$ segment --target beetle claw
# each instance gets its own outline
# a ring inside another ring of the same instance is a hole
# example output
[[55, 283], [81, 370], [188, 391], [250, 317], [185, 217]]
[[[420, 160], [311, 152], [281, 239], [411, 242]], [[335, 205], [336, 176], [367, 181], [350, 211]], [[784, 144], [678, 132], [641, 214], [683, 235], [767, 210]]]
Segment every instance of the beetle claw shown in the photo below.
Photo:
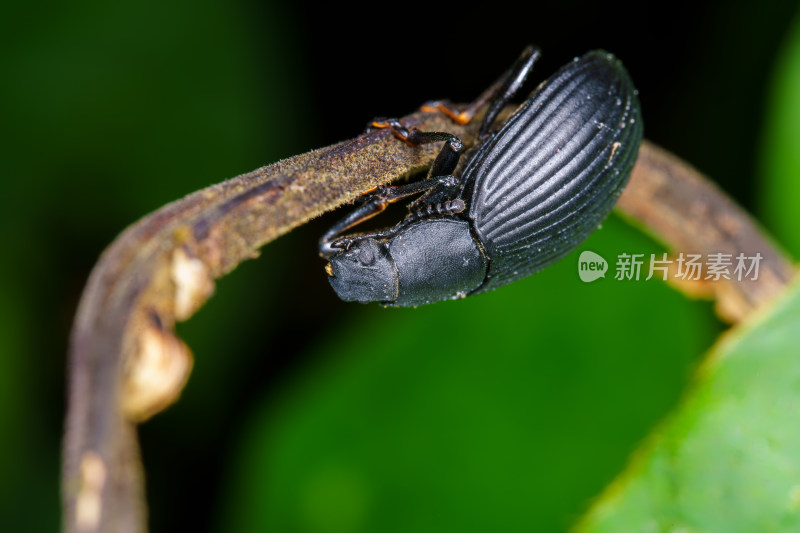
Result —
[[403, 141], [412, 146], [415, 145], [408, 140], [410, 132], [397, 118], [377, 117], [367, 125], [366, 134], [378, 129], [389, 129], [395, 137]]
[[352, 239], [343, 238], [335, 241], [329, 245], [332, 248], [348, 251], [352, 245], [353, 241]]

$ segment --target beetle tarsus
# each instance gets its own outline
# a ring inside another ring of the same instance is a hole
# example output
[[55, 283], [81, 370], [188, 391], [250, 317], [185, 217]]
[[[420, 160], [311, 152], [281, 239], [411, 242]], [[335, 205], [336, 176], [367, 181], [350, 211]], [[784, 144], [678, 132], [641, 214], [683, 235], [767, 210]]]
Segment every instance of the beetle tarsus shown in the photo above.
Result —
[[[412, 147], [415, 143], [409, 140], [410, 131], [405, 127], [404, 127], [400, 121], [395, 118], [376, 117], [367, 125], [366, 132], [368, 133], [376, 129], [389, 129], [395, 137], [405, 142]], [[411, 130], [413, 133], [414, 129]]]
[[489, 101], [489, 107], [484, 117], [479, 133], [479, 138], [484, 137], [501, 111], [520, 90], [541, 54], [540, 48], [528, 46], [508, 71], [502, 76], [474, 101], [463, 109], [459, 110], [448, 100], [437, 100], [426, 102], [420, 109], [427, 112], [441, 112], [457, 123], [463, 125], [470, 123], [480, 109]]
[[420, 110], [427, 112], [440, 112], [444, 114], [460, 125], [467, 125], [474, 117], [478, 108], [471, 105], [463, 110], [458, 109], [448, 100], [437, 100], [427, 102], [421, 106]]

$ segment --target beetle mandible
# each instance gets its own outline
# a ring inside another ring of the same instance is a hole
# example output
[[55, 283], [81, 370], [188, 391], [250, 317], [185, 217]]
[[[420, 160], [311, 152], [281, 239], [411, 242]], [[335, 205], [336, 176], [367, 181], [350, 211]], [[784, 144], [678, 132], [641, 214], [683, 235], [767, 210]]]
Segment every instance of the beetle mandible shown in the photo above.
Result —
[[[390, 306], [414, 306], [488, 291], [532, 274], [560, 260], [585, 240], [611, 211], [628, 180], [641, 143], [643, 128], [637, 93], [621, 62], [608, 52], [593, 51], [570, 62], [541, 84], [496, 133], [490, 130], [499, 113], [521, 87], [541, 52], [529, 46], [507, 73], [482, 96], [461, 112], [446, 101], [429, 102], [422, 109], [442, 111], [455, 120], [466, 124], [486, 101], [490, 102], [479, 132], [477, 147], [460, 176], [454, 175], [463, 147], [460, 139], [448, 133], [408, 130], [396, 119], [376, 119], [372, 127], [389, 127], [396, 136], [412, 145], [441, 141], [445, 142], [425, 180], [398, 186], [384, 186], [363, 195], [361, 205], [334, 226], [320, 239], [320, 254], [329, 260], [326, 270], [333, 288], [344, 301], [375, 302]], [[368, 234], [339, 237], [351, 227], [383, 210], [388, 204], [421, 193], [409, 206], [409, 214], [396, 226]]]

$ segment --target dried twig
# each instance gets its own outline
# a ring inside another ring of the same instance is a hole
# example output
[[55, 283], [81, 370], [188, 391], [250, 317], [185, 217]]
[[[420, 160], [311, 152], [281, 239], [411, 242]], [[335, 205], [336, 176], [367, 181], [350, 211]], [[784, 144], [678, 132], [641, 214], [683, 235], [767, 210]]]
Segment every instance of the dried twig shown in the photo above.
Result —
[[[409, 147], [393, 138], [388, 131], [377, 131], [346, 142], [288, 159], [192, 194], [149, 215], [122, 233], [101, 257], [90, 278], [81, 301], [72, 334], [69, 367], [69, 405], [66, 428], [63, 477], [64, 527], [67, 532], [145, 532], [146, 512], [141, 464], [135, 425], [177, 399], [192, 365], [190, 350], [173, 334], [174, 323], [192, 315], [213, 292], [215, 279], [230, 271], [241, 261], [256, 256], [260, 247], [312, 218], [354, 199], [363, 191], [420, 171], [430, 164], [438, 151], [436, 145]], [[761, 236], [749, 218], [686, 164], [645, 142], [629, 188], [622, 198], [619, 207], [677, 250], [707, 252], [744, 250], [764, 254], [768, 271], [755, 283], [725, 283], [718, 296], [731, 316], [738, 317], [779, 291], [791, 273], [790, 265]], [[447, 130], [461, 137], [467, 145], [473, 141], [479, 120], [465, 126], [455, 125], [440, 114], [418, 112], [403, 119], [406, 124], [428, 130]]]
[[770, 242], [749, 215], [702, 175], [682, 160], [645, 140], [642, 146], [630, 181], [617, 204], [618, 210], [635, 221], [676, 253], [707, 255], [719, 253], [730, 254], [734, 265], [739, 252], [749, 257], [761, 254], [757, 280], [752, 280], [753, 274], [746, 276], [740, 281], [734, 275], [729, 279], [721, 278], [716, 281], [676, 282], [678, 288], [690, 295], [716, 298], [719, 315], [731, 322], [739, 322], [756, 307], [770, 300], [782, 290], [793, 274], [793, 267], [778, 248]]

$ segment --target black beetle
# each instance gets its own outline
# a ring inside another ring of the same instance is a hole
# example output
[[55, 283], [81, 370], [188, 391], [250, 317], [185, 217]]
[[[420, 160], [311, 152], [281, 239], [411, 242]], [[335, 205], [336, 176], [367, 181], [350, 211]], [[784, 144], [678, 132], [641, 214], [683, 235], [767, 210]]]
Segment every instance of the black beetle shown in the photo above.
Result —
[[[539, 55], [539, 50], [529, 46], [505, 76], [472, 105], [460, 112], [445, 101], [428, 103], [422, 109], [438, 109], [464, 124], [487, 100], [491, 101], [479, 134], [476, 150], [459, 177], [453, 175], [462, 151], [462, 141], [449, 133], [406, 130], [396, 119], [376, 119], [372, 127], [389, 127], [396, 136], [411, 144], [446, 141], [426, 180], [394, 187], [381, 187], [362, 196], [363, 204], [329, 230], [320, 241], [320, 253], [330, 261], [326, 268], [330, 283], [342, 300], [397, 306], [414, 306], [491, 290], [539, 271], [567, 255], [591, 234], [612, 209], [627, 182], [637, 156], [643, 130], [637, 92], [619, 60], [605, 51], [594, 51], [573, 60], [540, 85], [497, 132], [490, 133], [492, 122], [524, 81]], [[419, 193], [425, 193], [410, 205], [410, 212], [399, 224], [381, 232], [338, 238], [345, 230], [383, 210], [388, 203]]]

